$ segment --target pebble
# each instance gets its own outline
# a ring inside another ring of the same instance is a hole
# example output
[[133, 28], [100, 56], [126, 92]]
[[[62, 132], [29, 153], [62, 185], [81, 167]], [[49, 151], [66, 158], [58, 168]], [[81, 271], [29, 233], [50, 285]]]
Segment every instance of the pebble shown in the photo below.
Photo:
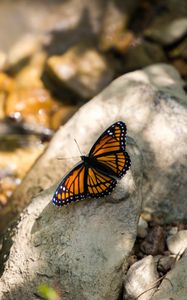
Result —
[[125, 70], [134, 70], [138, 68], [141, 68], [148, 65], [152, 64], [156, 62], [162, 62], [166, 61], [166, 57], [163, 50], [160, 45], [155, 44], [147, 41], [140, 40], [140, 42], [136, 44], [132, 47], [129, 47], [128, 51], [126, 51], [125, 55], [125, 59], [124, 66]]
[[149, 254], [154, 255], [161, 254], [164, 252], [165, 246], [165, 235], [164, 230], [161, 226], [157, 225], [156, 224], [148, 233], [148, 234], [143, 242], [141, 243], [140, 248], [142, 252], [148, 255]]
[[175, 258], [172, 256], [159, 256], [157, 264], [157, 268], [160, 273], [163, 273], [160, 275], [164, 275], [165, 274], [174, 266], [175, 262]]
[[158, 275], [155, 262], [153, 256], [150, 255], [146, 257], [133, 264], [128, 271], [126, 276], [125, 283], [125, 292], [126, 294], [124, 299], [129, 299], [131, 296], [134, 300], [137, 296], [139, 300], [149, 300], [155, 291], [156, 289], [156, 282], [158, 278]]
[[169, 18], [161, 17], [162, 18], [156, 20], [145, 32], [145, 36], [150, 38], [155, 41], [165, 46], [170, 45], [176, 42], [181, 38], [187, 33], [187, 19], [186, 17], [182, 18], [177, 18], [173, 19], [173, 17], [169, 15]]
[[140, 216], [138, 224], [137, 236], [141, 238], [145, 238], [147, 234], [148, 225], [146, 221]]
[[167, 238], [167, 245], [170, 252], [176, 255], [180, 255], [184, 252], [187, 247], [187, 230], [182, 230], [172, 236]]

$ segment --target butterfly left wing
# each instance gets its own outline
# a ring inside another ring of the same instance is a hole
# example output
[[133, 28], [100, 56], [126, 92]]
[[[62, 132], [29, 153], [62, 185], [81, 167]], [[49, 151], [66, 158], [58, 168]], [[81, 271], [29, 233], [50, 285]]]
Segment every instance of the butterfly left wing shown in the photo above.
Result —
[[92, 167], [90, 167], [88, 168], [87, 177], [87, 185], [88, 197], [97, 198], [109, 195], [115, 187], [117, 183], [117, 181], [113, 178], [103, 173]]
[[124, 122], [120, 121], [118, 121], [112, 125], [106, 130], [103, 133], [98, 139], [93, 146], [90, 151], [89, 154], [90, 157], [98, 157], [98, 156], [107, 154], [110, 152], [123, 151], [121, 152], [125, 151], [125, 142], [126, 130], [126, 126]]
[[85, 185], [86, 167], [84, 163], [82, 162], [72, 169], [65, 177], [61, 182], [57, 188], [55, 192], [52, 200], [55, 205], [60, 206], [83, 199], [87, 197], [87, 190], [85, 190], [86, 186]]
[[130, 168], [131, 163], [130, 158], [127, 152], [114, 152], [112, 153], [107, 154], [109, 155], [105, 155], [97, 157], [97, 161], [106, 167], [109, 168], [108, 172], [112, 175], [117, 177], [120, 178], [124, 175], [125, 175], [126, 171]]
[[98, 139], [89, 152], [89, 156], [94, 159], [105, 167], [108, 174], [120, 178], [124, 175], [129, 168], [131, 163], [130, 158], [128, 154], [125, 150], [126, 127], [125, 123], [121, 121], [118, 121], [111, 126], [106, 130], [104, 132]]
[[62, 206], [72, 202], [79, 201], [86, 198], [98, 198], [104, 196], [109, 195], [116, 185], [117, 181], [113, 178], [102, 173], [94, 168], [90, 167], [86, 167], [84, 163], [80, 163], [79, 165], [72, 169], [62, 181], [56, 190], [53, 197], [53, 203], [58, 206]]

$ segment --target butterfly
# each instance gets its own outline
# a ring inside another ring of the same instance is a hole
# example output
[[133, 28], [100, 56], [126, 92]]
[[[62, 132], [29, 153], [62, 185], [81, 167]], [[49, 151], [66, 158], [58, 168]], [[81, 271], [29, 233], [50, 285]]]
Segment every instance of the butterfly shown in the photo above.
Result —
[[81, 160], [63, 179], [55, 191], [52, 202], [58, 206], [62, 206], [72, 202], [78, 201], [87, 198], [97, 198], [109, 195], [115, 187], [117, 183], [117, 179], [121, 178], [126, 172], [129, 169], [131, 162], [130, 158], [127, 152], [125, 151], [126, 147], [125, 143], [126, 139], [126, 126], [124, 122], [118, 121], [105, 130], [97, 140], [87, 156], [81, 156]]

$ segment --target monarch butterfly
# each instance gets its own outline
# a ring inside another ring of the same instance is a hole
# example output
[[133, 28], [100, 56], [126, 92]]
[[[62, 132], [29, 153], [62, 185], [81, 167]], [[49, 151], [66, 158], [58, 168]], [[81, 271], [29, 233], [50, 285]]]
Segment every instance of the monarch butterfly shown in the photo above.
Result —
[[55, 192], [52, 200], [55, 205], [62, 206], [72, 202], [81, 200], [87, 198], [97, 198], [105, 196], [111, 193], [117, 183], [117, 179], [123, 176], [129, 168], [131, 163], [129, 155], [125, 150], [126, 126], [124, 122], [118, 121], [105, 130], [92, 147], [88, 155], [86, 156], [81, 156], [82, 161], [71, 170], [60, 183]]

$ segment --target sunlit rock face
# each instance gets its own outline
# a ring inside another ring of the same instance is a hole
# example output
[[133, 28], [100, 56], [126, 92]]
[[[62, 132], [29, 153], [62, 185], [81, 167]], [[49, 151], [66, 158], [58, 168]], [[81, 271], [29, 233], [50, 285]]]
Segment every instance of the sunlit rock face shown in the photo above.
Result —
[[[64, 174], [68, 171], [69, 166], [66, 161], [59, 162], [55, 157], [73, 157], [79, 155], [78, 150], [73, 140], [75, 137], [78, 141], [83, 153], [87, 153], [91, 145], [99, 134], [95, 124], [100, 124], [103, 130], [114, 121], [121, 119], [125, 121], [127, 125], [129, 135], [133, 137], [141, 149], [144, 160], [143, 172], [144, 176], [143, 193], [143, 208], [153, 212], [164, 214], [169, 219], [181, 219], [185, 218], [187, 212], [186, 197], [186, 174], [185, 170], [187, 165], [186, 157], [187, 151], [187, 136], [186, 131], [187, 113], [186, 108], [187, 102], [187, 98], [183, 88], [183, 83], [176, 70], [170, 66], [162, 64], [158, 64], [146, 68], [140, 71], [136, 71], [125, 75], [112, 82], [105, 90], [92, 100], [81, 108], [65, 126], [62, 134], [60, 129], [52, 141], [44, 157], [40, 159], [25, 179], [24, 184], [20, 186], [15, 195], [15, 201], [19, 201], [20, 197], [27, 199], [31, 198], [35, 189], [41, 188], [44, 189], [58, 182]], [[65, 141], [71, 145], [71, 150], [65, 146]], [[54, 165], [51, 171], [51, 163]], [[77, 162], [78, 159], [71, 162]]]
[[[127, 267], [127, 259], [133, 246], [136, 235], [138, 216], [141, 209], [141, 201], [143, 197], [143, 209], [159, 213], [165, 216], [165, 221], [171, 220], [184, 219], [187, 213], [186, 196], [187, 136], [186, 132], [187, 124], [187, 98], [183, 88], [183, 82], [174, 68], [164, 64], [156, 64], [139, 71], [132, 72], [120, 77], [114, 81], [102, 92], [86, 104], [61, 128], [55, 134], [46, 152], [37, 162], [17, 190], [14, 199], [15, 206], [22, 198], [25, 203], [32, 202], [22, 215], [14, 239], [14, 243], [10, 250], [10, 256], [5, 266], [5, 270], [0, 283], [1, 298], [13, 295], [19, 299], [24, 295], [31, 300], [36, 291], [39, 282], [43, 282], [43, 276], [49, 285], [58, 284], [61, 293], [65, 299], [118, 299], [122, 282], [122, 266]], [[51, 200], [54, 189], [50, 189], [36, 197], [37, 192], [56, 184], [79, 159], [65, 160], [58, 161], [58, 157], [73, 157], [78, 155], [78, 150], [73, 138], [76, 138], [83, 154], [87, 153], [100, 133], [116, 120], [125, 121], [128, 130], [127, 145], [127, 151], [130, 155], [132, 164], [131, 169], [119, 183], [111, 196], [101, 199], [86, 200], [59, 209], [51, 206]], [[143, 164], [140, 163], [143, 155]]]
[[[19, 299], [27, 298], [33, 300], [33, 295], [38, 295], [38, 287], [43, 283], [56, 289], [60, 297], [66, 300], [74, 299], [115, 300], [119, 298], [123, 282], [123, 271], [128, 267], [128, 258], [132, 250], [136, 236], [138, 220], [141, 208], [141, 199], [142, 157], [138, 148], [133, 139], [129, 138], [127, 148], [129, 154], [134, 163], [131, 169], [119, 182], [111, 195], [97, 199], [86, 199], [61, 208], [54, 206], [51, 201], [54, 190], [53, 188], [47, 190], [34, 199], [22, 214], [14, 232], [14, 244], [11, 248], [9, 257], [5, 265], [4, 272], [0, 280], [0, 296], [2, 300], [14, 298]], [[64, 126], [64, 135], [62, 129], [61, 134], [67, 149], [71, 150], [71, 144], [66, 144], [68, 140], [66, 128]], [[95, 125], [95, 129], [100, 131], [102, 126], [98, 121]], [[8, 245], [6, 241], [2, 247], [7, 250]], [[79, 131], [81, 141], [81, 131]]]

